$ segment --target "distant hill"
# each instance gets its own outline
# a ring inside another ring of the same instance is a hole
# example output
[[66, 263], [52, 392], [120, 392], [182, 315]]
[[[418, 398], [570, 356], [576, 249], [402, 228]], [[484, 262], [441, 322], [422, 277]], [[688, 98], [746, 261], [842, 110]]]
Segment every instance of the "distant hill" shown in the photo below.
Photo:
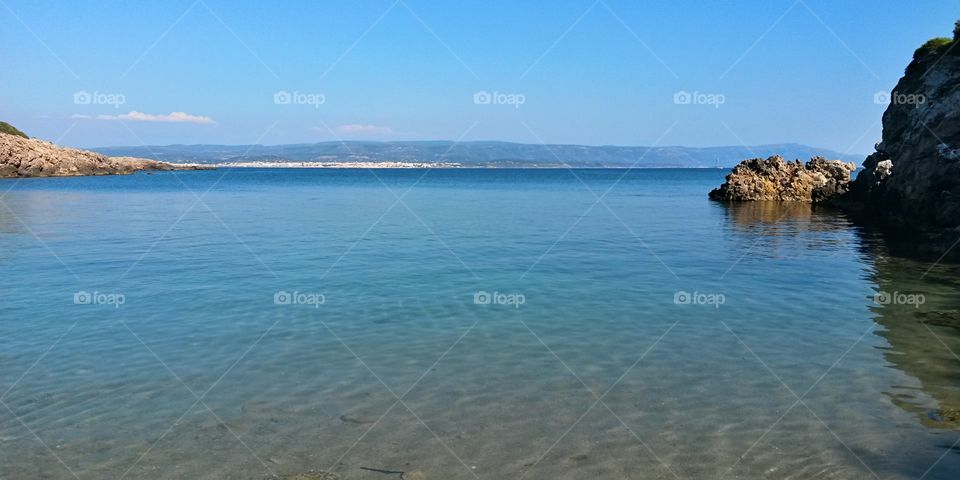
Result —
[[467, 166], [490, 167], [551, 167], [560, 166], [583, 167], [689, 168], [730, 167], [747, 158], [780, 155], [788, 159], [807, 159], [816, 156], [860, 163], [862, 155], [845, 155], [832, 150], [793, 144], [781, 144], [740, 147], [733, 146], [700, 148], [682, 147], [547, 145], [486, 141], [462, 142], [436, 141], [380, 142], [350, 141], [266, 146], [262, 145], [181, 145], [138, 147], [107, 147], [93, 149], [108, 156], [127, 156], [153, 159], [163, 161], [207, 164], [245, 162], [396, 162], [458, 163]]

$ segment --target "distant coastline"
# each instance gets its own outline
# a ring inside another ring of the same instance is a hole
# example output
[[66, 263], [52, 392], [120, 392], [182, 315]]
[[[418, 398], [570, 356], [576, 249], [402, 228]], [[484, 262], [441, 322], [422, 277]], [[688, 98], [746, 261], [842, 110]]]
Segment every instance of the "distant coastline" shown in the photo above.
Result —
[[328, 168], [333, 169], [356, 168], [360, 169], [375, 168], [388, 168], [392, 169], [413, 168], [464, 168], [461, 164], [447, 163], [401, 162], [234, 162], [230, 163], [211, 164], [211, 166], [218, 168], [254, 168], [307, 169]]
[[465, 170], [478, 169], [606, 169], [679, 169], [726, 170], [726, 167], [669, 167], [631, 166], [627, 165], [619, 166], [568, 166], [552, 164], [548, 165], [503, 166], [491, 165], [467, 165], [455, 163], [407, 162], [391, 162], [242, 162], [211, 164], [205, 165], [214, 168], [286, 169], [461, 169]]
[[102, 147], [92, 149], [107, 156], [148, 158], [164, 162], [198, 164], [226, 167], [293, 168], [593, 168], [729, 168], [745, 159], [780, 155], [787, 159], [808, 159], [816, 156], [851, 162], [862, 161], [863, 156], [847, 154], [823, 148], [788, 143], [784, 144], [701, 147], [663, 146], [597, 146], [554, 144], [529, 144], [489, 141], [471, 141], [465, 142], [431, 141], [378, 142], [346, 141], [305, 144], [269, 145], [185, 145]]

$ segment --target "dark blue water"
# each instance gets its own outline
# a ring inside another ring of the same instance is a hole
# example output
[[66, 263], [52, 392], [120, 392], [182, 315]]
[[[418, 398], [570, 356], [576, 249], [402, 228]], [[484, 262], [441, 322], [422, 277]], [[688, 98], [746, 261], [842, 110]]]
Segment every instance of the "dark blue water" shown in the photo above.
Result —
[[707, 201], [705, 193], [723, 181], [724, 172], [716, 170], [222, 170], [118, 177], [12, 180], [0, 185], [0, 262], [4, 274], [0, 310], [0, 478], [269, 478], [322, 470], [355, 479], [399, 477], [362, 468], [403, 471], [406, 479], [498, 478], [956, 478], [960, 473], [960, 319], [957, 266], [894, 255], [884, 239], [856, 227], [835, 211], [771, 204], [723, 205]]

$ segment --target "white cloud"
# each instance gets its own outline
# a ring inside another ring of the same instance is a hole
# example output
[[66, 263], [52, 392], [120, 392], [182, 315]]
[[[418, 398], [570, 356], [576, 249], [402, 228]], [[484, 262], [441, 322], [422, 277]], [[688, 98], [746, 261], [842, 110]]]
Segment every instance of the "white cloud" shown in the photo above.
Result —
[[340, 134], [347, 135], [357, 135], [361, 134], [374, 135], [389, 135], [393, 134], [393, 130], [388, 127], [375, 125], [353, 124], [346, 124], [335, 127], [334, 131]]
[[[144, 113], [136, 111], [132, 111], [128, 113], [117, 115], [98, 115], [94, 118], [98, 120], [121, 120], [151, 122], [182, 123], [209, 124], [215, 123], [213, 119], [207, 116], [194, 115], [183, 112], [172, 112], [169, 114], [163, 114], [157, 115]], [[75, 115], [71, 118], [90, 118], [89, 116], [79, 115]]]
[[88, 115], [82, 114], [74, 114], [69, 118], [74, 119], [88, 119], [92, 118]]

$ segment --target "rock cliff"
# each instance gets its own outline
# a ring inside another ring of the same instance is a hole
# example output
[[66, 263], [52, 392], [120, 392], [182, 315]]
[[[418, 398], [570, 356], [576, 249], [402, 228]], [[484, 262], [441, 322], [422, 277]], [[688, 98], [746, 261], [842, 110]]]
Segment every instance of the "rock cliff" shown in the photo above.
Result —
[[960, 37], [960, 21], [952, 39], [933, 39], [918, 49], [890, 96], [890, 104], [883, 116], [882, 141], [876, 145], [876, 152], [870, 155], [863, 164], [864, 169], [851, 186], [850, 192], [838, 202], [856, 217], [884, 225], [930, 230], [939, 230], [960, 226]]

